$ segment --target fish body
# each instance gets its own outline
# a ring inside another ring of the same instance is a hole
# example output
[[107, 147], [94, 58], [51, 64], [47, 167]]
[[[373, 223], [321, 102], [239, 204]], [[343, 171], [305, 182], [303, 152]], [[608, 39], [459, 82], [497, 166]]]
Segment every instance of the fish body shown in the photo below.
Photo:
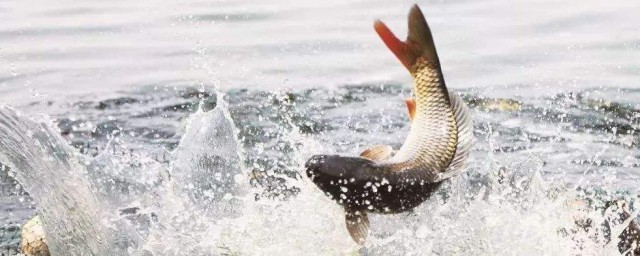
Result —
[[384, 42], [410, 72], [414, 80], [413, 90], [415, 97], [406, 101], [412, 123], [409, 134], [400, 149], [394, 154], [389, 146], [381, 145], [370, 148], [357, 157], [334, 155], [315, 155], [306, 162], [306, 174], [323, 191], [345, 209], [346, 226], [354, 241], [363, 244], [368, 236], [369, 223], [367, 213], [399, 213], [413, 208], [424, 202], [439, 188], [443, 181], [463, 171], [472, 145], [472, 124], [467, 107], [457, 95], [447, 90], [430, 30], [422, 13], [418, 6], [414, 5], [409, 14], [409, 35], [404, 42], [397, 39], [384, 23], [376, 20], [374, 27]]

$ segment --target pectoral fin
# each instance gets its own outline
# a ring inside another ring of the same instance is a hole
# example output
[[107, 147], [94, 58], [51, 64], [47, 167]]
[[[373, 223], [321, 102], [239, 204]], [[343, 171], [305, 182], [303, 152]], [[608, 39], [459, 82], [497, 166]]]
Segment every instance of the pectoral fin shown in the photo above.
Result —
[[405, 98], [405, 103], [407, 107], [409, 115], [410, 122], [411, 121], [412, 121], [415, 115], [416, 108], [416, 104], [415, 99], [411, 98], [407, 98], [406, 100]]
[[345, 216], [346, 226], [349, 233], [354, 241], [360, 245], [364, 245], [368, 236], [369, 230], [369, 221], [367, 215], [364, 211], [345, 210]]
[[369, 159], [373, 161], [381, 161], [386, 159], [390, 157], [393, 150], [391, 146], [387, 145], [376, 145], [371, 147], [370, 147], [363, 151], [360, 155], [361, 157]]

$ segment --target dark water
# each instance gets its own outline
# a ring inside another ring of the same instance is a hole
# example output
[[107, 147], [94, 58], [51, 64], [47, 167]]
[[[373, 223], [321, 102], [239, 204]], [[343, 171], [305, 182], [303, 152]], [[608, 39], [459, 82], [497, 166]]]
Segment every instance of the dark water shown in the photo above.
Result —
[[[473, 110], [476, 145], [474, 152], [474, 162], [486, 161], [488, 154], [495, 161], [505, 165], [530, 161], [540, 162], [543, 178], [572, 187], [594, 187], [637, 192], [637, 181], [640, 175], [640, 164], [637, 150], [640, 137], [637, 133], [640, 111], [637, 103], [615, 99], [621, 96], [625, 98], [640, 98], [640, 90], [624, 89], [592, 89], [536, 98], [492, 98], [472, 90], [464, 90], [459, 92]], [[257, 175], [255, 182], [266, 189], [264, 196], [282, 193], [281, 180], [265, 175], [266, 171], [299, 177], [298, 166], [287, 166], [296, 147], [286, 144], [285, 134], [294, 129], [302, 135], [312, 137], [327, 147], [323, 150], [344, 153], [357, 153], [369, 144], [385, 143], [397, 148], [408, 131], [407, 115], [401, 100], [411, 94], [407, 86], [390, 84], [366, 85], [346, 85], [337, 89], [312, 89], [293, 91], [264, 91], [245, 89], [227, 91], [225, 97], [246, 151], [247, 163]], [[125, 144], [127, 149], [118, 154], [144, 154], [164, 162], [163, 149], [174, 150], [184, 130], [185, 120], [201, 106], [207, 110], [216, 106], [215, 93], [192, 87], [181, 88], [163, 87], [159, 88], [146, 88], [131, 92], [123, 92], [116, 98], [88, 97], [42, 103], [52, 108], [66, 110], [55, 115], [55, 125], [67, 141], [84, 154], [95, 155], [103, 151], [110, 139]], [[28, 198], [15, 182], [5, 174], [2, 180], [4, 222], [19, 223], [35, 213]]]
[[[637, 149], [640, 137], [637, 133], [640, 111], [638, 104], [628, 99], [640, 94], [640, 90], [626, 89], [602, 89], [598, 88], [559, 94], [548, 97], [532, 97], [494, 98], [475, 90], [458, 91], [473, 110], [475, 145], [468, 173], [462, 175], [469, 178], [495, 175], [499, 169], [516, 170], [525, 176], [537, 173], [549, 186], [571, 191], [601, 191], [607, 194], [632, 195], [637, 194], [637, 181], [640, 175], [640, 161]], [[257, 200], [277, 200], [297, 195], [301, 188], [288, 180], [301, 178], [301, 163], [310, 153], [299, 152], [301, 148], [314, 147], [313, 152], [332, 152], [356, 154], [368, 145], [383, 143], [398, 148], [408, 130], [408, 118], [402, 99], [410, 95], [409, 86], [398, 84], [363, 84], [359, 85], [345, 85], [336, 89], [277, 90], [264, 91], [252, 89], [227, 90], [224, 97], [238, 131], [238, 137], [242, 143], [245, 166], [251, 174], [250, 182], [256, 190], [253, 197]], [[217, 106], [215, 92], [194, 87], [150, 87], [132, 91], [118, 93], [116, 97], [81, 97], [35, 104], [30, 107], [37, 108], [44, 104], [51, 108], [64, 110], [53, 116], [55, 126], [63, 137], [81, 153], [94, 156], [106, 151], [118, 155], [137, 155], [150, 157], [161, 163], [168, 163], [170, 159], [166, 152], [176, 148], [184, 131], [185, 122], [198, 108], [211, 109]], [[36, 206], [14, 180], [5, 174], [2, 179], [3, 222], [7, 223], [3, 232], [7, 233], [34, 215]], [[135, 190], [135, 185], [116, 178], [113, 182], [127, 188], [123, 191]], [[468, 194], [476, 189], [470, 186]]]

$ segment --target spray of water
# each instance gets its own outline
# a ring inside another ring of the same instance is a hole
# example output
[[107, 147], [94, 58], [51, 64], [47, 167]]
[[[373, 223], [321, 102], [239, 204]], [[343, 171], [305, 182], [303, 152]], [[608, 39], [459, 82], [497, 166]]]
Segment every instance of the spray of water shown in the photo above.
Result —
[[[577, 209], [568, 202], [579, 196], [575, 191], [555, 186], [541, 178], [542, 163], [534, 160], [500, 167], [491, 156], [475, 156], [467, 173], [451, 179], [439, 194], [411, 212], [395, 215], [375, 215], [371, 217], [372, 233], [369, 244], [361, 249], [352, 242], [344, 227], [343, 210], [325, 196], [302, 175], [292, 176], [274, 173], [291, 188], [297, 188], [293, 196], [271, 198], [258, 196], [265, 190], [262, 186], [250, 186], [253, 173], [248, 170], [261, 157], [245, 155], [233, 120], [222, 97], [218, 97], [215, 109], [199, 109], [187, 122], [185, 134], [171, 156], [170, 164], [162, 164], [143, 156], [113, 154], [108, 150], [94, 158], [79, 157], [51, 127], [46, 119], [36, 122], [7, 107], [0, 108], [0, 161], [10, 166], [13, 174], [35, 200], [42, 217], [50, 248], [54, 255], [79, 254], [108, 255], [114, 254], [185, 255], [235, 254], [242, 255], [334, 255], [338, 254], [381, 255], [416, 255], [421, 254], [468, 255], [618, 255], [615, 237], [623, 231], [626, 218], [610, 232], [615, 241], [609, 244], [600, 226], [611, 222], [596, 211], [584, 211], [584, 216], [576, 217]], [[319, 143], [318, 138], [301, 132], [294, 123], [296, 113], [286, 100], [286, 94], [274, 93], [274, 100], [281, 102], [277, 140], [288, 158], [277, 166], [302, 172], [302, 165], [310, 155], [333, 150]], [[592, 228], [576, 227], [577, 219], [590, 219]], [[114, 141], [108, 147], [120, 147]]]
[[49, 247], [52, 253], [59, 255], [68, 254], [100, 254], [105, 255], [111, 252], [119, 252], [114, 246], [115, 240], [106, 223], [111, 217], [107, 209], [94, 194], [87, 177], [87, 170], [81, 158], [77, 157], [74, 151], [64, 141], [57, 132], [50, 128], [50, 122], [44, 117], [39, 121], [34, 121], [21, 115], [14, 110], [6, 106], [0, 106], [0, 162], [6, 163], [10, 167], [15, 178], [25, 187], [39, 207], [46, 233], [52, 237]]

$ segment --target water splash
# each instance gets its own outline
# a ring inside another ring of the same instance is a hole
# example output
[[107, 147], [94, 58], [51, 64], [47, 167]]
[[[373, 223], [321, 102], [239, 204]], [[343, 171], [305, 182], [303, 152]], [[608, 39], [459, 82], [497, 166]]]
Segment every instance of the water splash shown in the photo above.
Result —
[[170, 171], [163, 172], [165, 193], [157, 211], [158, 217], [150, 236], [143, 249], [158, 255], [202, 255], [214, 252], [223, 253], [229, 249], [219, 242], [224, 228], [219, 225], [227, 219], [239, 217], [242, 213], [249, 188], [247, 175], [242, 164], [241, 150], [237, 138], [237, 131], [229, 114], [224, 102], [218, 99], [218, 105], [212, 110], [206, 112], [201, 109], [189, 118], [185, 135], [172, 155], [173, 160], [170, 166]]
[[173, 154], [173, 158], [171, 175], [174, 186], [180, 194], [190, 199], [192, 204], [198, 205], [207, 211], [210, 216], [237, 216], [241, 206], [240, 202], [242, 197], [247, 194], [248, 186], [248, 174], [244, 172], [243, 160], [241, 154], [241, 146], [237, 139], [237, 130], [223, 101], [218, 101], [222, 103], [208, 113], [200, 110], [191, 116], [188, 122], [185, 134]]
[[36, 121], [26, 118], [14, 110], [6, 106], [0, 106], [0, 162], [6, 163], [11, 169], [14, 176], [30, 194], [39, 207], [46, 233], [51, 237], [49, 247], [52, 253], [59, 255], [67, 254], [100, 254], [105, 255], [109, 253], [118, 252], [112, 232], [103, 224], [110, 218], [109, 211], [98, 199], [94, 194], [86, 177], [87, 171], [81, 159], [77, 157], [73, 149], [69, 147], [59, 134], [51, 129], [50, 123], [46, 118]]
[[[500, 136], [484, 127], [493, 125], [480, 121], [477, 129], [482, 142], [477, 147], [468, 172], [452, 179], [437, 195], [410, 213], [395, 215], [373, 215], [370, 243], [362, 249], [352, 242], [345, 228], [343, 210], [328, 199], [302, 175], [302, 165], [310, 155], [335, 151], [356, 155], [359, 147], [370, 139], [370, 133], [381, 134], [383, 128], [403, 121], [400, 117], [383, 113], [364, 112], [362, 120], [376, 119], [375, 126], [367, 126], [369, 138], [356, 135], [348, 140], [328, 147], [325, 142], [354, 135], [337, 128], [336, 123], [323, 124], [329, 128], [321, 128], [306, 117], [311, 111], [306, 109], [309, 98], [321, 96], [330, 103], [310, 102], [328, 116], [344, 121], [339, 113], [345, 104], [362, 104], [364, 97], [373, 102], [380, 93], [399, 94], [359, 86], [328, 96], [316, 91], [300, 94], [281, 92], [234, 96], [248, 102], [247, 97], [263, 100], [251, 107], [273, 111], [241, 114], [237, 109], [248, 107], [238, 103], [232, 113], [237, 120], [231, 119], [228, 104], [216, 93], [215, 109], [200, 102], [200, 109], [189, 117], [184, 134], [166, 164], [141, 155], [112, 153], [129, 149], [115, 138], [108, 147], [120, 150], [105, 150], [95, 158], [78, 157], [70, 148], [63, 159], [75, 159], [69, 175], [89, 193], [73, 194], [69, 201], [82, 200], [86, 208], [70, 210], [62, 206], [44, 209], [43, 218], [47, 219], [46, 211], [56, 210], [55, 218], [71, 223], [91, 223], [90, 231], [102, 232], [111, 238], [107, 251], [133, 255], [208, 255], [213, 254], [268, 255], [272, 254], [353, 255], [439, 254], [456, 255], [481, 254], [618, 255], [615, 238], [622, 228], [606, 232], [605, 224], [612, 223], [594, 206], [581, 218], [590, 220], [594, 228], [584, 229], [576, 224], [576, 209], [567, 202], [580, 197], [596, 202], [608, 200], [592, 194], [582, 195], [572, 187], [542, 177], [549, 169], [542, 157], [530, 153], [528, 160], [504, 160], [494, 149], [502, 137], [521, 136], [497, 126]], [[58, 151], [37, 146], [57, 137], [47, 125], [13, 114], [13, 118], [3, 118], [2, 129], [13, 132], [1, 141], [30, 139], [36, 143], [3, 147], [0, 162], [9, 163], [18, 179], [33, 196], [63, 198], [56, 191], [31, 188], [49, 182], [56, 186], [67, 186], [51, 168], [62, 166], [57, 155], [49, 156], [53, 163], [35, 161], [29, 165], [48, 166], [47, 170], [33, 170], [26, 176], [13, 156], [36, 151], [41, 157]], [[43, 127], [48, 140], [15, 132]], [[67, 142], [58, 137], [52, 141], [64, 149]], [[346, 120], [355, 129], [368, 124]], [[36, 201], [42, 212], [41, 201], [61, 201], [41, 198]], [[55, 232], [50, 235], [54, 243], [60, 242]], [[66, 241], [85, 241], [69, 236]], [[530, 113], [526, 105], [521, 115]], [[84, 250], [98, 254], [93, 247]], [[51, 228], [45, 220], [47, 235]], [[2, 113], [16, 113], [3, 108]], [[381, 121], [377, 116], [390, 116]], [[476, 113], [481, 121], [483, 113]]]

